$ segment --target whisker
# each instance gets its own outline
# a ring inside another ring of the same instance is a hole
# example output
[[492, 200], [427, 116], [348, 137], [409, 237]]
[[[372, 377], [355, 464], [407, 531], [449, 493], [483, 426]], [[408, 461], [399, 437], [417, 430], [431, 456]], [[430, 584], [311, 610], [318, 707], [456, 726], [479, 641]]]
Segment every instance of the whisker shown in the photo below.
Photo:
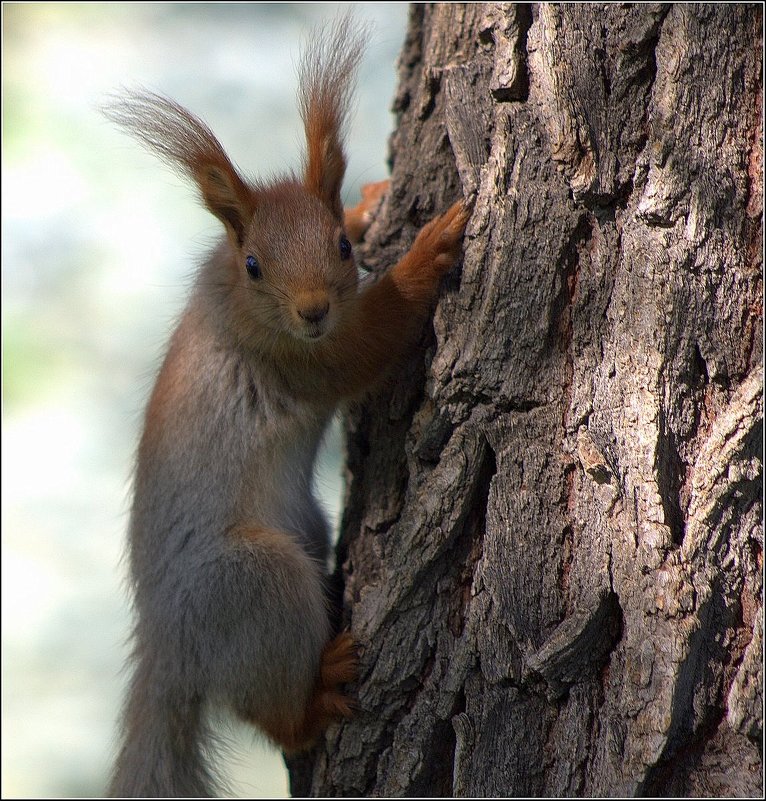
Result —
[[283, 290], [273, 283], [264, 278], [262, 280], [266, 285], [270, 287], [279, 295], [283, 297], [288, 300], [292, 300], [288, 293]]

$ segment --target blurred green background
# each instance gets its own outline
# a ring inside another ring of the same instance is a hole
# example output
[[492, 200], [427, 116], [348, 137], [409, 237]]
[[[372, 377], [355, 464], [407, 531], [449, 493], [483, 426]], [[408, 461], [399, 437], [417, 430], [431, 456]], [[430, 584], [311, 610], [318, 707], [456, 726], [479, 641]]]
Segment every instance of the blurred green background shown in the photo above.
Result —
[[[206, 120], [245, 174], [266, 176], [300, 164], [301, 130], [295, 103], [295, 64], [301, 44], [314, 26], [350, 4], [8, 3], [3, 3], [2, 306], [3, 425], [2, 454], [3, 797], [97, 797], [103, 794], [115, 743], [130, 620], [122, 553], [132, 460], [143, 407], [169, 331], [184, 302], [194, 267], [222, 226], [199, 206], [190, 188], [101, 117], [97, 108], [109, 92], [140, 85], [168, 94]], [[356, 15], [374, 22], [374, 36], [360, 73], [357, 108], [350, 131], [346, 201], [356, 203], [359, 184], [384, 178], [397, 57], [405, 33], [406, 3], [357, 3]], [[233, 746], [225, 765], [233, 796], [270, 797], [287, 795], [286, 775], [280, 756], [242, 727], [224, 729]], [[337, 431], [324, 450], [317, 481], [329, 512], [338, 517], [341, 459]]]

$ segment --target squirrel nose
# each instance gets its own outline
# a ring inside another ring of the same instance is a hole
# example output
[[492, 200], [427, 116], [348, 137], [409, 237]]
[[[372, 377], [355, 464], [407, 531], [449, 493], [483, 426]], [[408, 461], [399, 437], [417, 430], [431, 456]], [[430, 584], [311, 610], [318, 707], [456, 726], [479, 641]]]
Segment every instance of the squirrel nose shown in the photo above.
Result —
[[310, 323], [318, 323], [322, 321], [329, 311], [329, 303], [327, 300], [322, 303], [318, 303], [298, 309], [298, 315], [304, 320]]

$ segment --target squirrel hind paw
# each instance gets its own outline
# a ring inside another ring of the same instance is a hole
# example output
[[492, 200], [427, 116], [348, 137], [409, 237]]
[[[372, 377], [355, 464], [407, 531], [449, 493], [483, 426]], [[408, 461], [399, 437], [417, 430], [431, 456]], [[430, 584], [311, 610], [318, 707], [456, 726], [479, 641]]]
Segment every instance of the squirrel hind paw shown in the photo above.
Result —
[[357, 707], [356, 702], [349, 697], [338, 692], [332, 691], [325, 691], [320, 697], [318, 706], [321, 708], [322, 717], [332, 720], [333, 719], [343, 718], [348, 719], [352, 717]]
[[346, 631], [338, 635], [326, 645], [322, 653], [320, 672], [322, 686], [326, 689], [334, 688], [341, 684], [347, 683], [355, 680], [358, 675], [358, 662], [357, 645], [351, 634]]

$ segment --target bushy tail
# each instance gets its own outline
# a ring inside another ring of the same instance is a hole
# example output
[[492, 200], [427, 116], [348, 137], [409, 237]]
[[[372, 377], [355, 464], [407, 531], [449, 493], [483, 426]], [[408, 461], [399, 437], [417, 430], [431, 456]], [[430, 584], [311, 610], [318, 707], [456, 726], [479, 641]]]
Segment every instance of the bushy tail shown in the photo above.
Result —
[[109, 797], [147, 797], [151, 798], [198, 797], [211, 797], [214, 793], [214, 781], [207, 764], [206, 755], [208, 737], [204, 721], [201, 698], [158, 696], [155, 685], [151, 679], [151, 669], [139, 661], [128, 695], [123, 718], [123, 743], [116, 761], [108, 792]]

